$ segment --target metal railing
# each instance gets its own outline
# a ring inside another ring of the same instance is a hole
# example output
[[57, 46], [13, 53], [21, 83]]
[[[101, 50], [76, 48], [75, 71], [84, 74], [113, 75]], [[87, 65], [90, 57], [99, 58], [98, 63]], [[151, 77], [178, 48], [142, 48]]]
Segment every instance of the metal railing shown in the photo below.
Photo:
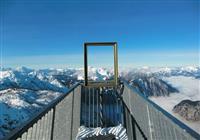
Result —
[[81, 87], [80, 83], [76, 83], [68, 92], [68, 93], [62, 95], [55, 100], [49, 105], [42, 110], [37, 114], [36, 114], [29, 120], [19, 127], [14, 130], [5, 137], [4, 136], [3, 140], [57, 140], [66, 140], [64, 139], [70, 140], [75, 139], [78, 129], [80, 125], [80, 113], [81, 91]]
[[[126, 104], [127, 107], [130, 112], [131, 116], [133, 117], [132, 120], [135, 121], [135, 124], [128, 126], [134, 128], [133, 132], [134, 136], [131, 135], [129, 131], [131, 131], [127, 127], [128, 135], [129, 139], [140, 140], [140, 139], [157, 140], [191, 140], [200, 139], [200, 135], [187, 126], [183, 123], [178, 120], [170, 114], [157, 105], [131, 86], [126, 82], [124, 80], [124, 88], [122, 96], [124, 104]], [[142, 131], [142, 133], [138, 130], [137, 129], [140, 128]], [[133, 127], [136, 125], [139, 125], [139, 127]]]
[[118, 100], [118, 96], [117, 91], [115, 87], [83, 87], [81, 105], [81, 125], [83, 125], [90, 128], [91, 126], [92, 128], [99, 127], [109, 127], [116, 126], [120, 124], [123, 124], [123, 112], [122, 101], [120, 100]]

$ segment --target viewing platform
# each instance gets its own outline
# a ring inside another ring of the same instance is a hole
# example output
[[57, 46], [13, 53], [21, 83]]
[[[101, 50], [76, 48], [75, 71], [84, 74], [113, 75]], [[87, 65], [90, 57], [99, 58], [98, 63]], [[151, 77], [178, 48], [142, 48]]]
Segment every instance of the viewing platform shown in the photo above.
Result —
[[[152, 140], [194, 140], [200, 139], [200, 135], [175, 118], [167, 112], [151, 101], [145, 97], [140, 93], [131, 87], [125, 82], [122, 82], [119, 89], [107, 88], [103, 87], [99, 88], [89, 88], [85, 87], [82, 83], [78, 83], [71, 88], [68, 93], [59, 97], [30, 120], [25, 123], [20, 127], [11, 132], [8, 136], [3, 139], [4, 140], [75, 140], [77, 136], [80, 126], [84, 126], [90, 128], [102, 127], [102, 128], [115, 126], [121, 124], [126, 128], [126, 133], [129, 140], [141, 140], [145, 139]], [[95, 136], [84, 138], [87, 139], [105, 139], [103, 138]], [[113, 139], [112, 135], [108, 139]], [[100, 100], [102, 97], [102, 101]]]

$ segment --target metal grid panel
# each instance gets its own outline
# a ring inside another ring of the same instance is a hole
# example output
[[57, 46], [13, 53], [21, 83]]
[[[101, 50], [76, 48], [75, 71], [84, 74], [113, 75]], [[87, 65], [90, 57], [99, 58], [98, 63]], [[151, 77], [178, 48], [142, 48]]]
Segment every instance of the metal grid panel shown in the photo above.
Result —
[[70, 94], [63, 100], [57, 105], [54, 111], [55, 111], [55, 119], [54, 123], [53, 138], [55, 140], [65, 140], [67, 137], [71, 139], [72, 136], [71, 135], [72, 128], [71, 124], [72, 120], [72, 117], [71, 117], [73, 113], [72, 111], [73, 97], [73, 93]]
[[72, 139], [76, 139], [75, 138], [78, 132], [78, 128], [80, 127], [80, 113], [81, 109], [80, 111], [81, 107], [81, 86], [80, 86], [75, 89], [74, 90], [74, 97], [73, 101], [74, 100], [73, 110], [73, 114], [72, 121], [73, 119], [72, 128]]
[[82, 91], [81, 112], [81, 125], [83, 125], [87, 127], [93, 127], [91, 128], [98, 127], [106, 127], [117, 126], [117, 125], [122, 123], [123, 121], [123, 109], [121, 104], [121, 100], [118, 100], [117, 95], [117, 90], [116, 92], [115, 88], [101, 87], [86, 87], [84, 86]]
[[69, 93], [69, 95], [58, 104], [55, 109], [55, 119], [54, 124], [53, 139], [56, 140], [64, 140], [67, 138], [73, 140], [71, 139], [75, 139], [78, 129], [80, 125], [80, 110], [81, 92], [81, 86], [78, 87]]
[[[169, 118], [159, 110], [146, 100], [136, 91], [125, 84], [125, 88], [122, 96], [125, 103], [130, 110], [132, 114], [142, 131], [149, 140], [195, 140], [195, 138], [183, 129], [177, 124], [175, 123]], [[140, 133], [137, 133], [137, 127], [136, 129], [136, 137], [140, 137]]]
[[32, 119], [29, 120], [20, 127], [16, 129], [4, 138], [1, 140], [55, 140], [66, 140], [66, 138], [70, 140], [76, 139], [75, 138], [76, 134], [80, 125], [80, 113], [81, 89], [81, 85], [78, 83], [70, 89], [68, 93], [62, 95], [52, 102], [52, 103], [37, 114], [34, 115]]

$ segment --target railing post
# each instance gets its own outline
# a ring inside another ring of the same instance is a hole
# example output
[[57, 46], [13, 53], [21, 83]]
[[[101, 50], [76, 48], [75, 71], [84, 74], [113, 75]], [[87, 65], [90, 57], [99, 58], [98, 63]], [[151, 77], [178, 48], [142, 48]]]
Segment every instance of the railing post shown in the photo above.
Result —
[[54, 105], [53, 110], [52, 122], [51, 129], [51, 140], [53, 140], [53, 136], [54, 128], [55, 114], [56, 109]]
[[136, 131], [134, 119], [133, 120], [132, 116], [130, 116], [131, 118], [132, 128], [133, 140], [136, 140]]
[[71, 118], [71, 134], [70, 139], [72, 140], [73, 130], [73, 119], [74, 115], [73, 117], [74, 107], [74, 91], [73, 89], [72, 98], [72, 105]]
[[100, 125], [101, 127], [104, 126], [103, 115], [103, 96], [102, 92], [103, 90], [100, 86], [99, 90], [99, 94], [100, 104], [99, 102], [100, 110]]

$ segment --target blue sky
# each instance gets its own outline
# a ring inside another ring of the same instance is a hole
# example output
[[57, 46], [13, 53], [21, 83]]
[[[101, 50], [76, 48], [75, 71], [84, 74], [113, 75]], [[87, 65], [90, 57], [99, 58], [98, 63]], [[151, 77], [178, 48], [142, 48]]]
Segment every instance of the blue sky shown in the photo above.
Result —
[[[118, 42], [119, 52], [119, 66], [131, 66], [135, 67], [142, 66], [173, 66], [196, 65], [200, 65], [199, 54], [200, 56], [199, 47], [199, 24], [200, 4], [198, 0], [184, 0], [164, 1], [155, 0], [151, 1], [127, 0], [109, 0], [105, 1], [89, 0], [82, 1], [78, 0], [54, 0], [48, 1], [44, 0], [36, 1], [25, 1], [1, 0], [1, 10], [0, 14], [1, 18], [1, 64], [4, 67], [13, 67], [24, 66], [36, 68], [57, 67], [83, 67], [83, 43], [95, 41], [114, 41]], [[110, 56], [108, 52], [104, 51], [100, 51], [100, 55], [94, 55], [96, 63], [100, 63], [99, 60], [105, 59], [104, 63], [108, 65], [112, 61], [106, 61]]]

